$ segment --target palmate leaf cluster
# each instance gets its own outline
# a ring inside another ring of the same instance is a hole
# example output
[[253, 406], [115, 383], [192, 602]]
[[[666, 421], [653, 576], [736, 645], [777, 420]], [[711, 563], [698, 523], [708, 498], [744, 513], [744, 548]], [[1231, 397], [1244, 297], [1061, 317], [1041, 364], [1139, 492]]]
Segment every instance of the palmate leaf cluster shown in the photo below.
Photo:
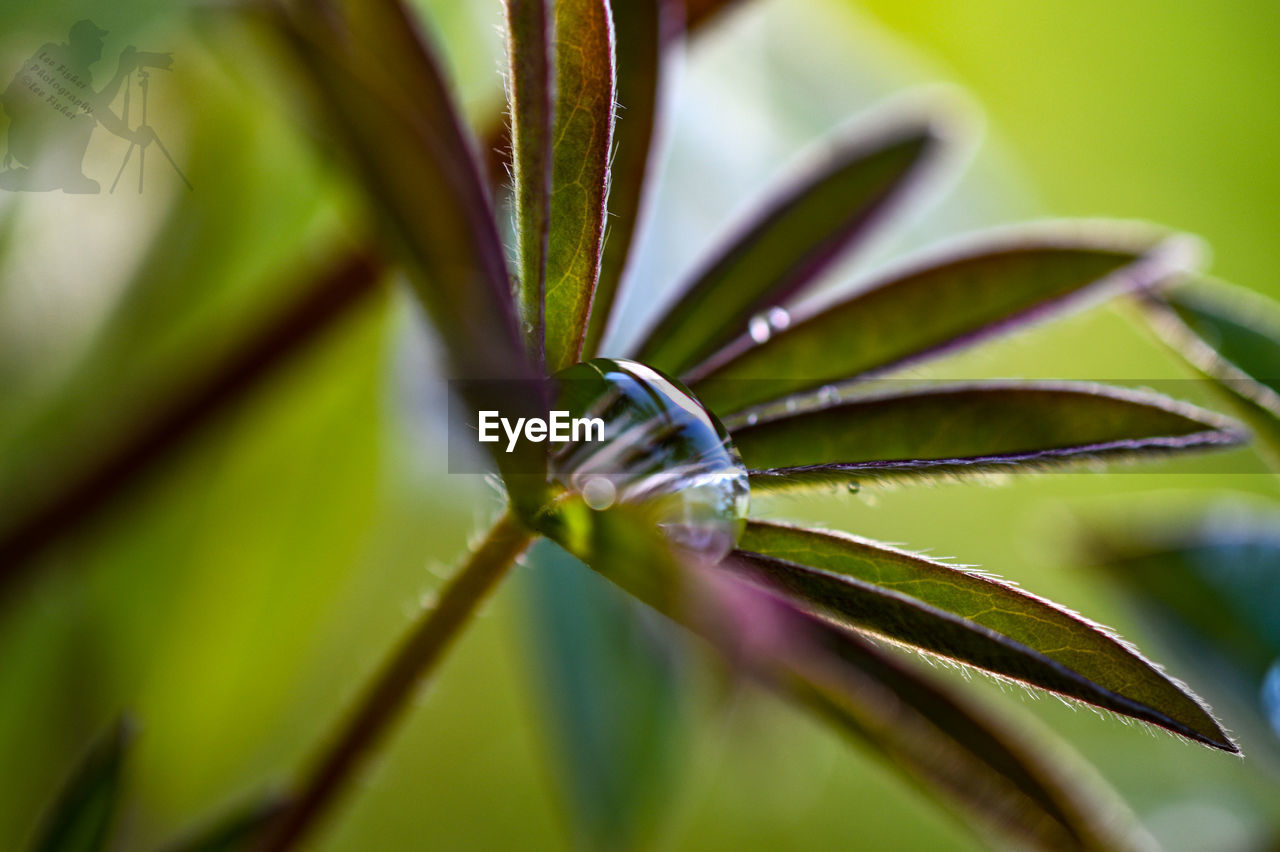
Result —
[[[945, 145], [945, 130], [926, 118], [832, 139], [804, 173], [790, 176], [733, 239], [711, 253], [633, 352], [604, 351], [614, 299], [626, 280], [628, 250], [640, 217], [664, 56], [709, 10], [698, 6], [686, 20], [672, 3], [581, 0], [508, 2], [511, 183], [517, 245], [509, 251], [494, 214], [491, 188], [417, 19], [395, 0], [280, 6], [274, 19], [440, 334], [453, 377], [536, 381], [597, 353], [630, 356], [681, 379], [726, 424], [750, 471], [752, 489], [802, 489], [818, 483], [920, 479], [1238, 444], [1243, 431], [1225, 418], [1155, 395], [1075, 383], [980, 383], [871, 394], [858, 387], [867, 379], [1123, 293], [1142, 291], [1190, 269], [1196, 260], [1187, 239], [1151, 228], [1094, 221], [979, 235], [959, 250], [932, 254], [806, 316], [788, 312], [832, 264], [886, 226]], [[1126, 838], [1049, 758], [987, 720], [964, 699], [868, 640], [875, 637], [1147, 722], [1228, 752], [1237, 748], [1200, 701], [1127, 644], [1080, 616], [1010, 585], [852, 535], [751, 520], [737, 550], [716, 566], [690, 565], [668, 551], [642, 505], [594, 512], [570, 498], [547, 520], [548, 485], [522, 461], [494, 454], [517, 515], [628, 592], [710, 639], [747, 675], [830, 720], [972, 813], [1024, 840], [1048, 846], [1109, 847]], [[544, 403], [532, 392], [504, 406], [533, 413]], [[615, 121], [615, 102], [626, 108], [626, 121]]]

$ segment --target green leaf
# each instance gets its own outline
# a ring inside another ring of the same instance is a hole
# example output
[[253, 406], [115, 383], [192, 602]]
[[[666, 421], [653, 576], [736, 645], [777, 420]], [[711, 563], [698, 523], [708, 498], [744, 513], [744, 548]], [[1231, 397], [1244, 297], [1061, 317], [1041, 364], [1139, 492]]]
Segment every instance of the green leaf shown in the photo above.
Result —
[[30, 847], [31, 852], [94, 852], [107, 848], [119, 798], [125, 755], [131, 736], [131, 728], [127, 721], [121, 719], [84, 757], [64, 786], [57, 799], [43, 819], [35, 839]]
[[545, 346], [545, 300], [552, 172], [551, 148], [554, 107], [551, 56], [551, 23], [544, 0], [507, 0], [509, 83], [515, 228], [518, 241], [519, 274], [517, 304], [531, 356], [539, 363], [543, 357]]
[[1080, 767], [1061, 743], [1040, 741], [1034, 746], [985, 709], [971, 703], [865, 641], [818, 620], [802, 621], [799, 612], [790, 617], [810, 631], [810, 648], [794, 667], [796, 674], [774, 676], [775, 689], [863, 743], [917, 783], [944, 795], [951, 803], [1014, 841], [1015, 846], [1045, 849], [1109, 850], [1147, 848], [1140, 831], [1117, 797], [1096, 778], [1079, 777], [1070, 769]]
[[1197, 741], [1232, 752], [1239, 750], [1199, 701], [1163, 675], [1159, 669], [1101, 627], [1069, 611], [996, 580], [853, 536], [753, 521], [738, 544], [743, 553], [724, 564], [734, 572], [783, 591], [811, 611], [851, 627], [988, 672], [1155, 724]]
[[[449, 377], [470, 380], [457, 386], [472, 410], [499, 408], [512, 417], [544, 416], [546, 409], [535, 369], [527, 357], [518, 328], [505, 258], [486, 190], [443, 76], [411, 13], [397, 0], [333, 0], [319, 12], [280, 6], [274, 20], [293, 51], [330, 123], [358, 169], [369, 200], [410, 261], [410, 279], [445, 345]], [[542, 501], [545, 485], [537, 472], [544, 459], [539, 447], [528, 442], [521, 452], [508, 454], [494, 448], [492, 455], [522, 515], [530, 518]]]
[[548, 519], [548, 529], [597, 571], [653, 607], [711, 641], [742, 674], [769, 687], [859, 738], [914, 780], [951, 798], [968, 813], [1023, 844], [1046, 849], [1114, 849], [1128, 846], [1114, 802], [1086, 796], [1067, 776], [1057, 747], [1052, 759], [1038, 756], [1015, 737], [984, 721], [988, 715], [852, 634], [800, 610], [773, 593], [724, 572], [692, 564], [669, 551], [642, 507], [624, 505], [594, 514], [577, 500], [561, 505], [559, 517]]
[[1227, 395], [1272, 450], [1274, 464], [1280, 464], [1280, 306], [1251, 292], [1207, 279], [1197, 279], [1144, 300], [1151, 321], [1158, 334], [1197, 370], [1214, 381]]
[[678, 749], [682, 738], [681, 659], [668, 625], [550, 540], [536, 542], [523, 560], [529, 570], [520, 573], [533, 638], [531, 655], [538, 691], [548, 714], [551, 738], [563, 769], [584, 847], [623, 849], [643, 845], [655, 824], [661, 804], [672, 797]]
[[518, 332], [503, 248], [480, 174], [446, 83], [411, 14], [396, 0], [325, 3], [326, 12], [282, 12], [276, 20], [295, 52], [332, 126], [359, 170], [371, 202], [413, 261], [412, 281], [447, 347], [452, 376], [480, 379], [530, 377]]
[[233, 811], [209, 825], [201, 828], [190, 836], [165, 847], [165, 852], [249, 852], [260, 844], [263, 830], [285, 810], [284, 800], [267, 799]]
[[875, 231], [920, 171], [939, 141], [928, 125], [907, 124], [868, 138], [865, 132], [825, 145], [802, 175], [788, 181], [756, 218], [722, 248], [658, 321], [639, 349], [638, 360], [675, 375], [687, 370], [745, 332], [753, 315], [801, 295], [842, 254], [865, 241]]
[[767, 337], [762, 344], [745, 334], [684, 378], [702, 401], [722, 417], [761, 402], [919, 361], [1121, 291], [1144, 287], [1161, 280], [1186, 265], [1189, 244], [1183, 238], [1165, 239], [1150, 235], [1120, 239], [1117, 225], [1095, 233], [1092, 226], [1081, 224], [1073, 237], [1058, 225], [1058, 236], [1023, 230], [1021, 237], [983, 238], [975, 251], [890, 278]]
[[932, 387], [912, 392], [865, 396], [793, 414], [784, 409], [753, 422], [728, 423], [735, 444], [752, 474], [752, 488], [782, 489], [828, 482], [923, 477], [1058, 466], [1081, 460], [1136, 456], [1239, 443], [1247, 437], [1231, 421], [1209, 412], [1157, 395], [1082, 383], [988, 383]]
[[551, 230], [548, 248], [546, 280], [546, 370], [554, 373], [580, 360], [600, 266], [606, 215], [610, 152], [613, 138], [615, 89], [614, 36], [608, 0], [560, 0], [554, 4], [556, 99], [552, 156]]
[[584, 350], [587, 355], [595, 354], [604, 335], [628, 261], [644, 199], [663, 60], [662, 51], [665, 35], [674, 29], [671, 18], [676, 17], [668, 0], [626, 0], [611, 4], [616, 35], [617, 101], [619, 109], [614, 130], [614, 145], [609, 178], [609, 222]]
[[1213, 683], [1217, 691], [1252, 711], [1260, 729], [1269, 729], [1277, 746], [1280, 741], [1280, 703], [1280, 534], [1280, 514], [1270, 505], [1264, 512], [1231, 503], [1212, 508], [1199, 516], [1118, 523], [1114, 518], [1097, 523], [1087, 535], [1089, 560], [1125, 591], [1141, 615], [1147, 616], [1171, 648]]

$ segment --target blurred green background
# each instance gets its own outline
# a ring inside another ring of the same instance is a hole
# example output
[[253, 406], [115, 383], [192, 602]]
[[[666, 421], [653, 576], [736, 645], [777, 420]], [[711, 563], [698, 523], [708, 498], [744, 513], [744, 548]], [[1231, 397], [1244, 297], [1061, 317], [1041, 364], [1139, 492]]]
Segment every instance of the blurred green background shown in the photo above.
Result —
[[[405, 291], [372, 300], [81, 533], [43, 554], [33, 583], [0, 613], [0, 848], [17, 848], [84, 747], [123, 709], [139, 720], [119, 847], [148, 849], [240, 802], [280, 789], [498, 503], [481, 478], [445, 474], [443, 392], [428, 331]], [[624, 306], [635, 325], [797, 151], [853, 115], [907, 89], [972, 116], [969, 167], [925, 210], [836, 281], [939, 237], [1023, 218], [1075, 215], [1144, 218], [1202, 235], [1213, 249], [1215, 273], [1280, 298], [1273, 253], [1279, 243], [1280, 7], [1268, 2], [1123, 2], [748, 0], [701, 35], [673, 69], [664, 163]], [[311, 144], [303, 110], [265, 42], [214, 4], [8, 1], [0, 10], [0, 66], [6, 82], [28, 54], [84, 17], [109, 30], [99, 86], [124, 45], [174, 53], [174, 71], [151, 75], [150, 120], [195, 186], [188, 193], [158, 154], [148, 155], [145, 192], [136, 193], [136, 159], [115, 195], [105, 192], [129, 144], [97, 130], [84, 169], [105, 186], [101, 196], [0, 193], [0, 526], [96, 456], [161, 398], [233, 347], [357, 221], [337, 166]], [[565, 848], [575, 836], [541, 702], [517, 583], [487, 607], [316, 848], [320, 850]], [[689, 729], [647, 845], [668, 849], [973, 846], [973, 836], [897, 776], [829, 731], [763, 696], [725, 691], [702, 659], [692, 665]], [[1214, 685], [1184, 673], [1109, 587], [1072, 557], [1072, 518], [1133, 506], [1194, 505], [1226, 492], [1280, 496], [1280, 483], [1248, 451], [1114, 472], [1023, 476], [987, 485], [950, 485], [771, 501], [754, 507], [764, 517], [807, 519], [981, 566], [1114, 627], [1214, 702]], [[1057, 733], [1089, 759], [1169, 848], [1251, 849], [1274, 843], [1280, 821], [1280, 774], [1260, 756], [1242, 761], [1095, 715], [977, 682], [970, 689], [1011, 722]], [[1181, 368], [1121, 309], [1107, 307], [949, 361], [926, 375], [1106, 379], [1140, 386], [1185, 377]], [[502, 102], [500, 4], [435, 1], [422, 10], [477, 125]]]

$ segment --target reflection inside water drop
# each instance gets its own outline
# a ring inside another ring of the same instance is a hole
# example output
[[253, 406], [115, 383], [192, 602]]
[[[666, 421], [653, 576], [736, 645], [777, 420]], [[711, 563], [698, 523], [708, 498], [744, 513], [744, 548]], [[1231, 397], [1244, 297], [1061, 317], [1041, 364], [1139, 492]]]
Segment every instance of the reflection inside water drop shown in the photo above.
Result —
[[616, 503], [644, 503], [656, 509], [660, 526], [671, 541], [707, 560], [719, 560], [733, 548], [743, 527], [749, 499], [747, 472], [723, 425], [679, 383], [640, 363], [613, 359], [596, 359], [572, 366], [558, 374], [560, 408], [568, 410], [571, 417], [598, 417], [604, 421], [604, 441], [567, 442], [554, 450], [549, 466], [552, 480], [581, 495], [590, 507], [600, 511]]

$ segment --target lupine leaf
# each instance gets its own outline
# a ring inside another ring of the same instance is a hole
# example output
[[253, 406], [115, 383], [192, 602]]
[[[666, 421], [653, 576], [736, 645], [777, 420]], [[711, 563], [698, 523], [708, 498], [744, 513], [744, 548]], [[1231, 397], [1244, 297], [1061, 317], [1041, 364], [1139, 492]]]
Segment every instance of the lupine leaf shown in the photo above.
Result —
[[551, 146], [554, 109], [551, 51], [552, 25], [544, 0], [506, 0], [508, 42], [510, 107], [513, 156], [514, 209], [520, 270], [517, 305], [529, 350], [537, 363], [542, 360], [545, 347], [545, 296], [551, 189]]
[[1115, 849], [1128, 845], [1111, 802], [1087, 798], [1071, 783], [1060, 766], [1041, 759], [1010, 735], [982, 720], [987, 715], [850, 633], [800, 610], [773, 593], [724, 572], [675, 556], [660, 540], [653, 521], [640, 506], [622, 506], [594, 514], [578, 501], [569, 501], [548, 528], [592, 568], [668, 616], [706, 638], [743, 673], [851, 733], [927, 789], [939, 790], [970, 814], [1025, 844], [1047, 849]]
[[1218, 282], [1198, 280], [1144, 299], [1154, 328], [1170, 346], [1183, 355], [1190, 364], [1221, 387], [1272, 450], [1274, 460], [1280, 464], [1280, 305]]
[[1017, 846], [1046, 849], [1113, 850], [1147, 847], [1133, 819], [1116, 797], [1096, 779], [1075, 779], [1061, 743], [1032, 745], [983, 710], [867, 642], [814, 618], [804, 623], [800, 612], [790, 611], [791, 619], [810, 630], [813, 649], [789, 671], [774, 677], [775, 690], [827, 720], [873, 750], [926, 789], [939, 792], [957, 808], [1011, 837]]
[[30, 847], [31, 852], [94, 852], [107, 848], [119, 798], [124, 761], [131, 734], [130, 725], [124, 719], [114, 725], [102, 741], [96, 744], [79, 764], [42, 821], [38, 834]]
[[[458, 386], [472, 409], [500, 408], [514, 417], [544, 416], [546, 407], [520, 335], [505, 258], [487, 194], [444, 79], [410, 12], [397, 0], [345, 1], [294, 10], [281, 6], [275, 19], [343, 146], [358, 168], [372, 206], [409, 259], [410, 280], [445, 344], [449, 377], [471, 380]], [[529, 442], [510, 455], [495, 449], [492, 454], [520, 511], [530, 517], [540, 503], [545, 485], [537, 472], [544, 457], [537, 446]]]
[[536, 542], [523, 560], [529, 570], [521, 572], [534, 642], [532, 654], [537, 685], [548, 714], [551, 739], [564, 770], [574, 813], [583, 832], [579, 839], [588, 848], [631, 848], [645, 843], [646, 828], [652, 825], [655, 811], [673, 788], [672, 777], [682, 733], [681, 666], [670, 628], [652, 612], [600, 577], [549, 539]]
[[738, 545], [743, 552], [725, 563], [730, 570], [784, 592], [815, 613], [890, 640], [1151, 723], [1228, 752], [1238, 749], [1198, 700], [1163, 675], [1159, 669], [1097, 624], [1001, 582], [860, 538], [788, 526], [755, 522], [750, 524]]
[[751, 423], [729, 423], [735, 444], [753, 475], [752, 488], [786, 488], [831, 481], [957, 475], [973, 472], [1056, 466], [1082, 460], [1140, 455], [1243, 442], [1245, 434], [1224, 417], [1157, 395], [1081, 383], [989, 383], [932, 387], [921, 390], [856, 398], [793, 414], [784, 410]]
[[928, 125], [911, 124], [884, 131], [870, 139], [863, 132], [825, 147], [822, 155], [803, 175], [792, 180], [765, 205], [758, 217], [722, 247], [656, 324], [640, 348], [637, 360], [678, 375], [746, 332], [752, 315], [785, 302], [800, 294], [841, 255], [867, 238], [909, 186], [938, 140]]
[[704, 25], [714, 20], [722, 14], [740, 4], [743, 0], [685, 0], [686, 28], [691, 32], [696, 32]]
[[276, 799], [266, 799], [235, 810], [210, 824], [202, 827], [192, 834], [165, 847], [165, 852], [248, 852], [258, 847], [262, 839], [262, 832], [285, 809], [284, 801]]
[[609, 211], [608, 226], [584, 349], [588, 355], [595, 354], [603, 337], [628, 261], [644, 199], [662, 68], [662, 48], [665, 34], [673, 29], [671, 19], [679, 14], [671, 8], [672, 0], [625, 0], [611, 4], [616, 40], [617, 100], [619, 109], [614, 129], [614, 142], [609, 181]]
[[546, 366], [552, 374], [576, 362], [582, 351], [599, 270], [606, 216], [609, 163], [613, 135], [615, 90], [614, 37], [608, 0], [559, 0], [554, 5], [556, 103], [552, 155], [551, 231], [548, 247], [546, 281]]
[[1188, 243], [1179, 238], [1165, 239], [1149, 235], [1118, 242], [1082, 226], [1080, 235], [1051, 237], [1028, 232], [1020, 239], [985, 237], [978, 248], [956, 259], [937, 262], [868, 287], [852, 297], [791, 324], [761, 343], [744, 334], [684, 378], [701, 400], [723, 417], [757, 403], [918, 361], [960, 347], [1116, 292], [1149, 286], [1183, 267], [1188, 259]]
[[1280, 745], [1280, 531], [1280, 515], [1272, 508], [1261, 512], [1228, 503], [1199, 517], [1125, 523], [1103, 522], [1088, 534], [1089, 561], [1125, 590], [1139, 613], [1148, 617], [1173, 649], [1214, 683], [1216, 689], [1254, 711], [1263, 728], [1270, 728], [1274, 744]]

